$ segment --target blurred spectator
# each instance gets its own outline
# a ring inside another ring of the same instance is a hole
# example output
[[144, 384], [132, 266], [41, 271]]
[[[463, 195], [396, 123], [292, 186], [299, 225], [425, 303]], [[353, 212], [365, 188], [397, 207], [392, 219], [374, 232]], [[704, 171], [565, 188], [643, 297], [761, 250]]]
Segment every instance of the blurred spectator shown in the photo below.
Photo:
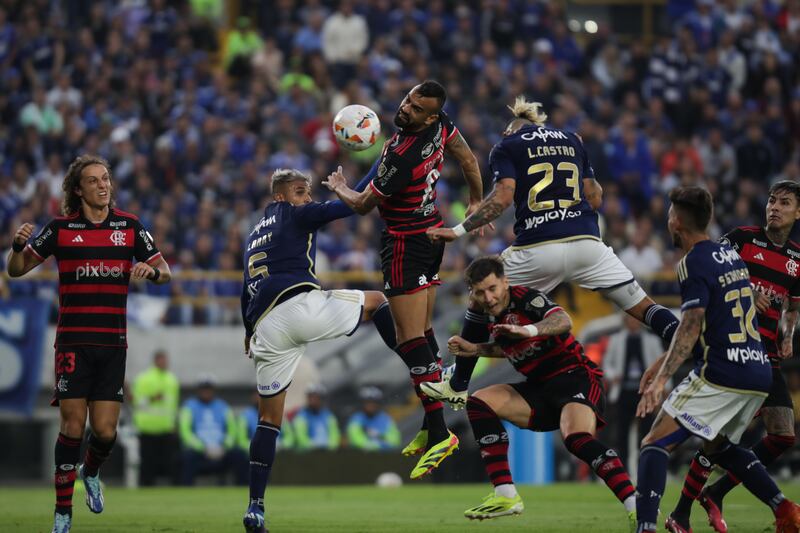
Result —
[[185, 401], [181, 408], [180, 417], [180, 437], [183, 450], [181, 481], [182, 485], [193, 485], [198, 474], [214, 473], [218, 475], [219, 483], [224, 484], [226, 474], [232, 471], [236, 485], [246, 485], [248, 481], [248, 464], [247, 455], [236, 444], [238, 426], [234, 412], [225, 401], [215, 397], [216, 378], [209, 374], [202, 374], [197, 385], [197, 395]]
[[24, 106], [20, 112], [20, 124], [24, 127], [34, 127], [40, 133], [44, 135], [58, 134], [62, 132], [64, 127], [63, 118], [53, 105], [47, 102], [45, 90], [40, 87], [36, 87], [33, 92], [33, 100]]
[[349, 446], [355, 448], [370, 451], [387, 450], [399, 448], [401, 436], [396, 424], [389, 414], [382, 409], [383, 393], [377, 386], [366, 386], [359, 391], [359, 397], [362, 402], [361, 410], [353, 414], [347, 424], [347, 434]]
[[629, 450], [629, 435], [632, 428], [638, 427], [636, 442], [640, 442], [652, 423], [652, 416], [638, 422], [635, 414], [639, 399], [639, 383], [643, 373], [663, 352], [663, 346], [660, 338], [648, 331], [643, 330], [640, 322], [626, 314], [622, 314], [623, 328], [610, 336], [602, 365], [605, 378], [608, 384], [608, 401], [615, 406], [612, 411], [615, 415], [612, 420], [616, 427], [616, 438], [611, 441], [626, 465], [631, 465]]
[[140, 486], [153, 486], [159, 476], [166, 476], [173, 483], [177, 483], [178, 473], [178, 444], [176, 430], [180, 388], [177, 378], [169, 369], [167, 352], [158, 349], [153, 356], [153, 366], [137, 376], [133, 383], [133, 422], [139, 436], [140, 450], [140, 461], [139, 482]]
[[652, 223], [648, 217], [642, 217], [634, 223], [634, 228], [631, 232], [630, 240], [630, 244], [620, 252], [619, 258], [631, 271], [636, 279], [647, 279], [661, 269], [662, 261], [660, 252], [650, 244], [653, 232]]
[[363, 17], [355, 12], [352, 0], [340, 0], [337, 11], [325, 21], [322, 30], [322, 54], [330, 66], [332, 78], [336, 87], [341, 88], [356, 74], [356, 65], [366, 51], [369, 40], [369, 30]]
[[227, 38], [224, 62], [229, 73], [235, 77], [240, 78], [249, 76], [251, 69], [251, 59], [263, 46], [263, 41], [257, 32], [252, 27], [249, 17], [239, 17], [236, 28], [229, 33]]
[[324, 400], [327, 390], [320, 384], [313, 384], [306, 390], [306, 405], [297, 412], [292, 420], [296, 449], [302, 451], [314, 449], [322, 449], [335, 450], [339, 448], [341, 443], [341, 436], [337, 419], [333, 414], [324, 404]]

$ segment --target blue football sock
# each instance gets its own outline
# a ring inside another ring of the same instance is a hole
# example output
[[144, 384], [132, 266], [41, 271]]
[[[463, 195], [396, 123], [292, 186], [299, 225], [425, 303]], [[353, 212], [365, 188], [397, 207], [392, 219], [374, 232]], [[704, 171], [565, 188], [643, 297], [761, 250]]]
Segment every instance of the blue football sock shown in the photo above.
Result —
[[678, 318], [668, 309], [658, 304], [654, 304], [645, 311], [644, 318], [644, 322], [658, 335], [664, 340], [667, 345], [670, 343], [679, 323]]
[[659, 504], [664, 492], [666, 481], [669, 452], [662, 447], [650, 445], [643, 448], [640, 453], [638, 468], [638, 478], [636, 494], [636, 507], [639, 530], [656, 531]]
[[385, 343], [390, 349], [394, 350], [397, 345], [396, 332], [393, 319], [388, 302], [385, 302], [378, 307], [372, 314], [372, 321]]
[[264, 507], [264, 495], [276, 454], [276, 442], [280, 432], [280, 427], [264, 422], [259, 423], [250, 445], [250, 505], [257, 504], [263, 511]]
[[775, 483], [770, 477], [764, 466], [752, 451], [736, 445], [730, 445], [727, 449], [714, 455], [712, 459], [739, 479], [748, 490], [759, 499], [774, 510], [785, 498]]

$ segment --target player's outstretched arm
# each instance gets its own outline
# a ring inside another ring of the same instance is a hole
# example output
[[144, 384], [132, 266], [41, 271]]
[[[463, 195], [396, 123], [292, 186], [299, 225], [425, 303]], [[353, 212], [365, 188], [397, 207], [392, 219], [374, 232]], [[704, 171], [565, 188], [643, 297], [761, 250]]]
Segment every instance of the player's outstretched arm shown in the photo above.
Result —
[[27, 249], [26, 244], [33, 234], [34, 226], [28, 223], [24, 223], [18, 229], [12, 242], [12, 249], [7, 259], [7, 272], [10, 277], [18, 277], [24, 275], [43, 262]]
[[503, 336], [514, 339], [521, 339], [542, 336], [554, 336], [566, 333], [571, 330], [572, 324], [570, 316], [564, 310], [558, 310], [551, 313], [542, 320], [534, 324], [524, 326], [509, 324], [498, 324], [494, 326], [494, 334], [497, 336]]
[[467, 211], [468, 215], [477, 209], [483, 198], [483, 184], [481, 176], [480, 169], [477, 159], [464, 138], [458, 130], [455, 135], [446, 143], [445, 148], [446, 153], [453, 156], [459, 163], [464, 177], [469, 187], [469, 207]]
[[705, 308], [693, 308], [684, 311], [674, 337], [665, 357], [662, 365], [655, 377], [645, 389], [637, 409], [637, 416], [643, 417], [654, 411], [660, 406], [665, 388], [668, 381], [686, 359], [690, 356], [693, 347], [699, 338], [705, 314]]
[[495, 358], [501, 358], [505, 356], [501, 346], [496, 343], [488, 343], [476, 344], [468, 341], [459, 336], [453, 336], [448, 341], [448, 350], [454, 355], [462, 357], [477, 357], [481, 356]]
[[516, 181], [507, 177], [497, 181], [493, 189], [472, 214], [470, 214], [464, 222], [453, 228], [428, 228], [427, 235], [432, 241], [443, 240], [448, 242], [453, 241], [466, 233], [488, 224], [497, 218], [507, 208], [513, 203]]
[[380, 200], [369, 187], [360, 193], [348, 187], [347, 180], [342, 173], [342, 168], [340, 165], [336, 172], [331, 173], [322, 184], [337, 195], [345, 204], [358, 214], [363, 215], [367, 214], [379, 204]]

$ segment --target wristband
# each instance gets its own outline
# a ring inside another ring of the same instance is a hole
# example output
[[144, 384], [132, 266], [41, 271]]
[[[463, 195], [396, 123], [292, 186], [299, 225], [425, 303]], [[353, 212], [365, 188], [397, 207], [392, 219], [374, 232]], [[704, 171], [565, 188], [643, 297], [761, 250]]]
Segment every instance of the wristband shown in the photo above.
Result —
[[153, 272], [154, 270], [152, 277], [149, 277], [150, 280], [154, 282], [158, 280], [160, 276], [160, 272], [158, 268], [154, 267], [153, 268]]
[[535, 325], [531, 324], [523, 326], [525, 330], [529, 333], [530, 337], [534, 337], [538, 336], [538, 329]]
[[456, 237], [460, 237], [466, 234], [468, 232], [467, 231], [464, 227], [463, 223], [452, 228], [453, 231], [456, 236]]
[[18, 244], [16, 240], [12, 240], [12, 250], [16, 253], [22, 253], [25, 248], [27, 244], [27, 243]]

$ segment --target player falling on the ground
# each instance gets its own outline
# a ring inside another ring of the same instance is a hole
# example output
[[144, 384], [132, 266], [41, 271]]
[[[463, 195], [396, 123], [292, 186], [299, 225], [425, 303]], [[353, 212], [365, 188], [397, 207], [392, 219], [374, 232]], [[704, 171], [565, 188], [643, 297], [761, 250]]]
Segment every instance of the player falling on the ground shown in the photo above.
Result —
[[[724, 236], [721, 241], [736, 250], [749, 269], [751, 286], [763, 296], [756, 303], [760, 338], [772, 364], [772, 387], [759, 412], [767, 434], [752, 450], [764, 466], [769, 466], [783, 453], [793, 447], [795, 440], [793, 404], [785, 379], [780, 369], [780, 361], [793, 355], [792, 343], [800, 300], [800, 246], [789, 239], [789, 234], [796, 220], [800, 219], [800, 184], [788, 180], [775, 183], [770, 189], [766, 210], [766, 227], [738, 227]], [[738, 478], [728, 473], [700, 492], [712, 469], [707, 458], [699, 451], [689, 468], [678, 505], [671, 515], [675, 525], [674, 532], [689, 531], [691, 505], [696, 498], [707, 511], [710, 525], [719, 533], [726, 533], [727, 526], [722, 516], [722, 501], [725, 495], [738, 484]]]
[[[734, 474], [755, 495], [772, 509], [776, 516], [776, 532], [797, 532], [800, 525], [800, 507], [785, 498], [753, 452], [738, 445], [742, 434], [762, 404], [771, 387], [772, 373], [767, 355], [763, 348], [755, 320], [756, 308], [747, 267], [735, 250], [726, 245], [711, 242], [706, 231], [713, 212], [711, 194], [699, 187], [679, 187], [671, 191], [668, 225], [674, 244], [687, 253], [677, 266], [682, 301], [682, 317], [672, 342], [657, 373], [647, 377], [637, 415], [643, 416], [661, 408], [649, 433], [642, 441], [638, 472], [637, 497], [638, 533], [655, 532], [659, 504], [665, 488], [668, 458], [671, 451], [693, 434], [704, 441], [703, 456]], [[698, 339], [702, 349], [696, 356], [695, 367], [661, 405], [666, 383], [691, 352]], [[676, 525], [670, 515], [666, 525], [673, 531], [685, 531]]]
[[602, 371], [584, 355], [582, 345], [569, 333], [572, 325], [569, 315], [539, 290], [510, 285], [501, 260], [496, 257], [483, 257], [471, 262], [464, 275], [473, 300], [487, 314], [495, 318], [492, 330], [493, 342], [479, 345], [455, 336], [448, 341], [448, 348], [454, 355], [473, 358], [478, 356], [506, 358], [527, 380], [511, 384], [495, 384], [479, 390], [469, 396], [466, 403], [467, 413], [488, 475], [495, 489], [481, 504], [464, 512], [469, 519], [485, 519], [522, 513], [523, 503], [513, 484], [507, 457], [509, 438], [500, 420], [506, 420], [521, 428], [544, 432], [560, 429], [566, 449], [589, 465], [625, 506], [631, 524], [635, 527], [635, 507], [634, 488], [617, 453], [594, 437], [597, 427], [605, 424], [602, 415], [605, 403]]
[[286, 391], [308, 343], [353, 334], [363, 320], [371, 319], [390, 349], [396, 344], [394, 325], [385, 296], [380, 291], [322, 290], [315, 274], [315, 265], [317, 230], [330, 221], [352, 215], [352, 210], [339, 201], [321, 203], [311, 201], [311, 178], [295, 169], [277, 169], [272, 176], [272, 202], [265, 207], [263, 216], [249, 235], [244, 253], [245, 270], [242, 297], [242, 314], [245, 327], [245, 351], [254, 359], [259, 397], [259, 421], [250, 446], [250, 492], [249, 505], [242, 521], [247, 532], [265, 532], [264, 495], [275, 457], [276, 443], [282, 421]]
[[[86, 491], [86, 503], [93, 513], [101, 513], [105, 505], [98, 470], [113, 450], [123, 394], [127, 343], [126, 326], [126, 306], [129, 280], [146, 280], [159, 284], [170, 281], [170, 269], [137, 217], [114, 208], [114, 185], [109, 164], [102, 158], [83, 154], [70, 164], [63, 182], [62, 216], [51, 220], [32, 241], [33, 225], [25, 223], [16, 231], [7, 265], [9, 277], [23, 276], [52, 255], [56, 257], [59, 273], [59, 316], [55, 344], [55, 374], [54, 403], [60, 410], [60, 431], [55, 448], [55, 474], [56, 504], [53, 533], [67, 533], [71, 526], [73, 489], [76, 476], [82, 478]], [[83, 464], [78, 464], [88, 414], [91, 431]]]
[[[511, 110], [514, 117], [503, 133], [504, 138], [493, 148], [489, 158], [489, 166], [495, 182], [494, 189], [464, 222], [453, 228], [432, 228], [427, 233], [433, 241], [452, 241], [491, 222], [513, 203], [515, 207], [515, 242], [500, 255], [511, 284], [534, 288], [547, 293], [566, 280], [586, 288], [600, 291], [633, 317], [650, 327], [668, 343], [679, 321], [670, 311], [654, 302], [639, 286], [630, 271], [601, 239], [596, 209], [601, 205], [602, 189], [597, 182], [581, 140], [576, 134], [544, 126], [547, 116], [540, 109], [540, 104], [518, 97]], [[475, 359], [456, 358], [456, 368], [449, 382], [423, 386], [423, 392], [434, 398], [445, 400], [456, 408], [463, 407]], [[461, 336], [473, 342], [485, 342], [487, 317], [471, 305], [466, 314]]]
[[425, 411], [424, 427], [403, 451], [404, 455], [423, 454], [410, 476], [415, 479], [428, 473], [457, 448], [458, 440], [445, 426], [441, 401], [428, 398], [420, 389], [420, 383], [441, 381], [441, 363], [437, 360], [438, 348], [431, 326], [436, 289], [440, 282], [438, 273], [443, 255], [444, 243], [433, 243], [425, 235], [426, 230], [443, 225], [436, 203], [436, 186], [446, 153], [456, 158], [469, 186], [470, 212], [476, 208], [482, 197], [482, 183], [477, 161], [460, 133], [442, 110], [446, 97], [445, 89], [435, 81], [425, 81], [412, 89], [400, 104], [394, 120], [399, 129], [385, 144], [374, 178], [362, 193], [349, 189], [341, 170], [330, 175], [325, 184], [356, 212], [363, 215], [377, 206], [386, 226], [382, 234], [381, 259], [385, 292], [396, 323], [398, 345], [395, 349], [409, 369], [411, 378]]

